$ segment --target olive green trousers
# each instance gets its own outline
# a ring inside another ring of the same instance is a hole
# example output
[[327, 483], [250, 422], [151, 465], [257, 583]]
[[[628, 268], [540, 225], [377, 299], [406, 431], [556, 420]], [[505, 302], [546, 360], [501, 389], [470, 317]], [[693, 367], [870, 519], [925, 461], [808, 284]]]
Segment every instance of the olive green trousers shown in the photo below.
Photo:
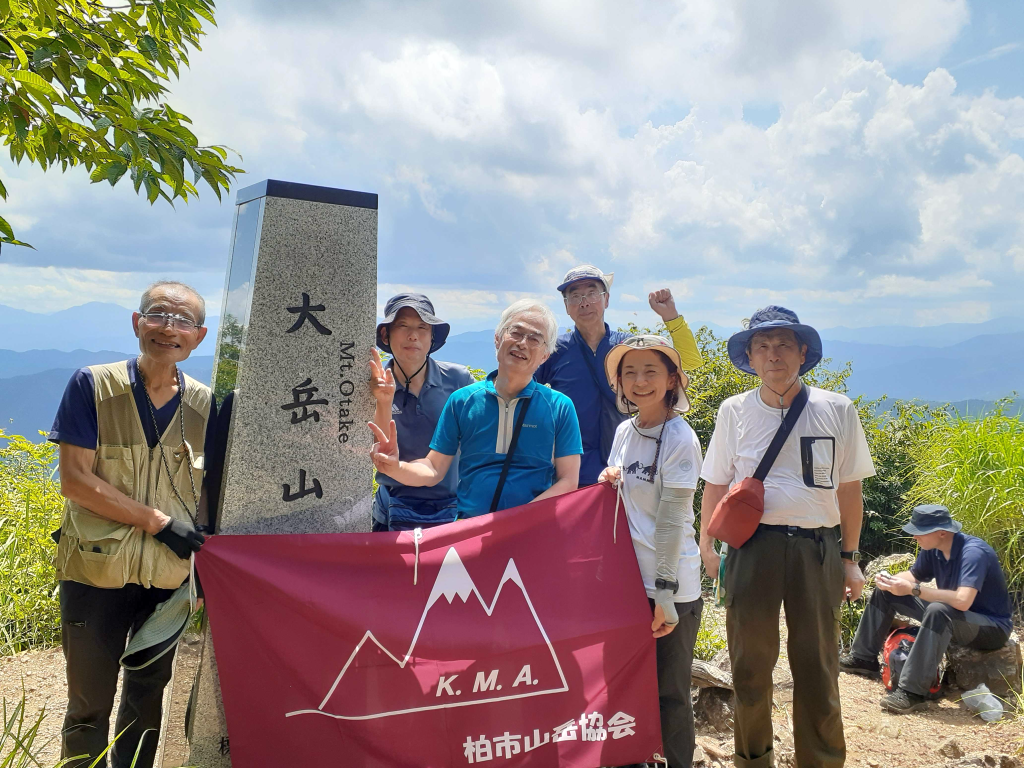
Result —
[[772, 718], [773, 688], [772, 673], [780, 652], [779, 613], [784, 605], [788, 633], [787, 648], [793, 679], [793, 724], [796, 764], [801, 768], [836, 768], [844, 764], [846, 754], [838, 685], [839, 614], [845, 591], [838, 530], [832, 528], [804, 529], [802, 536], [760, 526], [746, 545], [728, 552], [725, 569], [728, 644], [735, 690], [735, 765], [741, 768], [767, 768], [775, 765]]

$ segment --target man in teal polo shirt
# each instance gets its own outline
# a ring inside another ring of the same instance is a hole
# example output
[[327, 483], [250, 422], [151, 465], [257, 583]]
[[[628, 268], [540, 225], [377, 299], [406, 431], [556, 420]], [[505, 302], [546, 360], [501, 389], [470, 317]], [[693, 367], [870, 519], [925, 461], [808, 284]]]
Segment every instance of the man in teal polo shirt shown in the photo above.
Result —
[[[456, 454], [461, 450], [457, 493], [459, 518], [471, 517], [563, 494], [578, 488], [582, 443], [575, 409], [569, 397], [532, 381], [534, 372], [551, 354], [557, 333], [557, 321], [546, 305], [523, 299], [504, 310], [494, 337], [498, 367], [487, 379], [454, 392], [446, 402], [426, 457], [412, 462], [400, 461], [394, 421], [390, 424], [387, 436], [376, 424], [369, 424], [376, 440], [371, 457], [377, 469], [406, 486], [433, 486], [443, 479]], [[497, 488], [518, 424], [519, 430], [504, 484]]]

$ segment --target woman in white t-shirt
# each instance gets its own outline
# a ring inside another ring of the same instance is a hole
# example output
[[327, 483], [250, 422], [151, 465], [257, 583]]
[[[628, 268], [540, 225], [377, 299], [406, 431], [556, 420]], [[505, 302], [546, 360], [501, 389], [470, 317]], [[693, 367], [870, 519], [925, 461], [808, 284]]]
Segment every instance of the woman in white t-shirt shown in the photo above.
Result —
[[616, 393], [619, 410], [632, 416], [618, 426], [607, 466], [598, 480], [620, 488], [636, 555], [654, 616], [652, 630], [657, 642], [657, 663], [663, 744], [670, 768], [691, 766], [695, 737], [690, 691], [691, 665], [702, 610], [699, 551], [694, 536], [693, 496], [701, 469], [701, 448], [693, 429], [676, 412], [686, 412], [690, 406], [685, 391], [689, 379], [681, 369], [679, 353], [661, 336], [646, 335], [632, 337], [612, 349], [605, 358], [606, 374]]

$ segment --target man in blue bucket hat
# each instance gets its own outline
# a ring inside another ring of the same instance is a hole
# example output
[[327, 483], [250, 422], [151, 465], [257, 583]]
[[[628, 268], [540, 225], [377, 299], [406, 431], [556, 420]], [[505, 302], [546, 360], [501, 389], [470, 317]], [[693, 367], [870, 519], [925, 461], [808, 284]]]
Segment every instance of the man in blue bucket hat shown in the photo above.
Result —
[[[754, 312], [743, 330], [730, 337], [727, 348], [734, 366], [759, 378], [759, 386], [722, 402], [700, 476], [706, 480], [701, 509], [700, 550], [708, 575], [716, 577], [721, 562], [707, 529], [714, 510], [732, 486], [752, 477], [777, 432], [787, 437], [764, 480], [764, 503], [759, 525], [747, 541], [727, 554], [724, 575], [728, 643], [736, 695], [734, 763], [741, 768], [766, 768], [775, 764], [772, 722], [773, 672], [779, 653], [779, 614], [784, 604], [788, 634], [788, 657], [794, 680], [794, 739], [797, 765], [809, 768], [841, 768], [846, 754], [838, 686], [838, 617], [844, 596], [859, 597], [864, 581], [857, 551], [863, 512], [860, 482], [875, 473], [856, 406], [846, 396], [804, 384], [800, 379], [823, 358], [820, 334], [785, 307], [769, 306]], [[792, 408], [796, 417], [788, 431], [782, 429]]]
[[[963, 525], [954, 520], [946, 506], [922, 505], [914, 508], [909, 522], [902, 529], [918, 542], [920, 552], [909, 570], [893, 575], [883, 572], [875, 577], [876, 588], [860, 620], [850, 653], [839, 660], [842, 671], [874, 677], [880, 673], [878, 657], [896, 613], [921, 622], [921, 627], [899, 678], [898, 686], [880, 700], [882, 708], [895, 713], [904, 713], [926, 708], [930, 689], [936, 679], [939, 664], [950, 642], [981, 650], [995, 650], [1004, 646], [1012, 630], [1011, 607], [1006, 581], [996, 553], [983, 539], [960, 532]], [[933, 579], [937, 582], [935, 587], [921, 585]]]
[[[385, 433], [391, 421], [395, 420], [401, 460], [412, 461], [425, 457], [445, 403], [453, 392], [475, 382], [472, 374], [462, 365], [434, 360], [431, 355], [443, 346], [451, 326], [436, 316], [433, 304], [424, 294], [400, 293], [390, 298], [385, 306], [383, 320], [376, 328], [376, 346], [392, 356], [385, 366], [375, 348], [370, 364], [370, 390], [376, 402], [374, 421]], [[377, 472], [378, 491], [374, 497], [372, 531], [401, 530], [429, 527], [453, 521], [457, 518], [456, 493], [458, 482], [458, 460], [452, 462], [443, 480], [432, 487], [409, 487], [381, 472]]]

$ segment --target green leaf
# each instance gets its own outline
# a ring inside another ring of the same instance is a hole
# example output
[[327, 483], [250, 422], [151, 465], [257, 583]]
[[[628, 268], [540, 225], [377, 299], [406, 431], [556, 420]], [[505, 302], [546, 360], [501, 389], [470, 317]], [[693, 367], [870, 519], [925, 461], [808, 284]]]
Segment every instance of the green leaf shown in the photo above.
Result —
[[85, 72], [84, 75], [86, 93], [90, 100], [94, 104], [99, 104], [102, 100], [102, 81], [96, 75], [91, 72]]
[[16, 136], [20, 142], [24, 142], [28, 135], [28, 124], [23, 115], [16, 111], [15, 110], [12, 122], [14, 124]]
[[12, 78], [20, 82], [26, 86], [37, 90], [52, 98], [57, 97], [57, 91], [45, 80], [39, 75], [33, 72], [20, 70], [12, 73]]
[[159, 50], [158, 42], [151, 35], [147, 34], [143, 35], [138, 45], [139, 51], [145, 56], [149, 58], [153, 58]]
[[101, 66], [95, 62], [90, 61], [87, 65], [87, 69], [106, 82], [110, 82], [111, 80], [108, 72]]
[[117, 183], [127, 170], [128, 167], [125, 163], [115, 162], [109, 164], [106, 168], [105, 178], [109, 182], [112, 187]]
[[3, 183], [2, 178], [0, 178], [0, 199], [7, 200], [7, 192], [6, 188]]
[[104, 131], [110, 128], [114, 123], [110, 118], [106, 117], [102, 117], [97, 120], [93, 124], [95, 129]]
[[21, 66], [26, 68], [28, 65], [28, 59], [24, 50], [9, 36], [0, 34], [0, 37], [3, 37], [11, 47], [15, 54]]
[[12, 227], [10, 225], [4, 218], [0, 217], [0, 234], [4, 235], [6, 239], [7, 238], [13, 238], [14, 236]]

